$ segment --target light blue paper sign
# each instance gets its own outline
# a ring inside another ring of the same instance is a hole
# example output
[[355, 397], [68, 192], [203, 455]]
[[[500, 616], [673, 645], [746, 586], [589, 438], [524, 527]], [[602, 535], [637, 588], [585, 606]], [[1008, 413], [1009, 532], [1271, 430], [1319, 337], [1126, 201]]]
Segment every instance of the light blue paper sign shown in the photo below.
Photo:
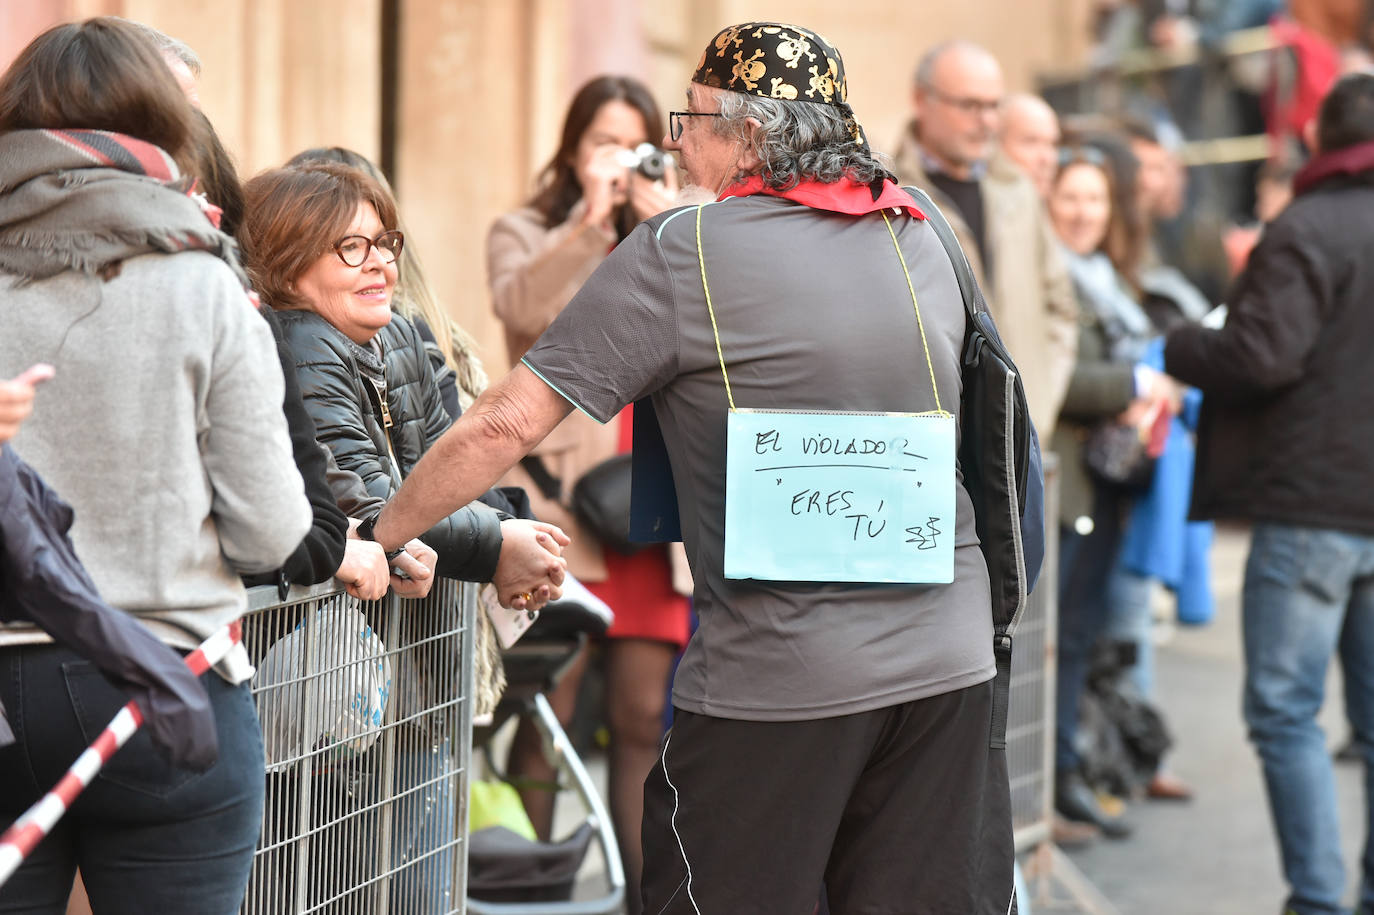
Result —
[[725, 578], [786, 581], [950, 583], [954, 574], [956, 424], [951, 415], [768, 411], [743, 409], [728, 413]]

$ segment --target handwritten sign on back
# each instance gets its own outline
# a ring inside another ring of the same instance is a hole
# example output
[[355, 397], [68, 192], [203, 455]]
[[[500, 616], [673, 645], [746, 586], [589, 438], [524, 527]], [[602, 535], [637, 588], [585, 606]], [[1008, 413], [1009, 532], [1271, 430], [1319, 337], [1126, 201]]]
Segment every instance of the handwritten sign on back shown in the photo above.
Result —
[[736, 410], [728, 415], [725, 577], [733, 579], [891, 583], [951, 583], [954, 569], [956, 423], [951, 415]]

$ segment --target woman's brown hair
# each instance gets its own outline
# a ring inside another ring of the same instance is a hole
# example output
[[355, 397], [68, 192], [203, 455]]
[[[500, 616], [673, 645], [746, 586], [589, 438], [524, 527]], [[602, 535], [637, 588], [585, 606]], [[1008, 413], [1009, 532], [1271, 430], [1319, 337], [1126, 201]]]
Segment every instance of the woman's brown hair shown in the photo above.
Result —
[[[656, 144], [664, 134], [664, 123], [662, 115], [648, 88], [642, 83], [630, 77], [605, 75], [593, 79], [579, 89], [569, 106], [557, 152], [540, 174], [538, 191], [529, 204], [545, 217], [546, 225], [551, 228], [564, 222], [573, 207], [584, 194], [575, 170], [578, 146], [584, 134], [604, 104], [611, 101], [621, 101], [635, 109], [642, 117], [648, 140]], [[625, 237], [637, 222], [626, 206], [617, 217], [617, 229], [621, 238]]]
[[1106, 233], [1100, 246], [1118, 273], [1127, 284], [1138, 291], [1140, 254], [1138, 241], [1132, 229], [1130, 213], [1121, 191], [1112, 158], [1094, 145], [1061, 150], [1060, 163], [1051, 188], [1056, 188], [1064, 175], [1069, 169], [1080, 166], [1094, 168], [1103, 175], [1107, 186], [1110, 209]]
[[[392, 310], [410, 320], [422, 319], [438, 338], [445, 361], [457, 376], [460, 405], [466, 408], [487, 388], [489, 379], [477, 353], [478, 345], [471, 335], [447, 314], [430, 283], [412, 238], [407, 233], [405, 245], [397, 262], [401, 279], [392, 298]], [[287, 167], [320, 161], [331, 162], [358, 169], [372, 177], [389, 192], [393, 190], [386, 177], [372, 161], [356, 151], [342, 147], [315, 147], [298, 153], [287, 162]], [[398, 220], [398, 225], [404, 233], [406, 227]]]
[[275, 309], [297, 309], [309, 307], [294, 289], [295, 281], [350, 228], [360, 203], [371, 203], [383, 225], [388, 230], [397, 228], [397, 207], [390, 193], [371, 177], [354, 168], [326, 162], [314, 162], [270, 170], [253, 177], [245, 186], [245, 216], [238, 235], [244, 263], [261, 299]]
[[115, 17], [100, 17], [52, 27], [29, 43], [0, 78], [0, 134], [23, 129], [74, 129], [105, 130], [129, 135], [161, 147], [185, 170], [192, 165], [198, 129], [193, 110], [159, 52], [135, 24]]

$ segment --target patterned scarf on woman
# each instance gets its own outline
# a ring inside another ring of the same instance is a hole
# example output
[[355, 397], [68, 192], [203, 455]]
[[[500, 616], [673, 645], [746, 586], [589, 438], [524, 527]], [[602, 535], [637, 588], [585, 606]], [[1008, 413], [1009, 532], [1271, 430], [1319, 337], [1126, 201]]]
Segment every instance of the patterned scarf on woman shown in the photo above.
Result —
[[175, 253], [191, 250], [205, 251], [224, 260], [248, 290], [248, 279], [239, 262], [235, 242], [217, 229], [217, 210], [187, 190], [171, 157], [159, 147], [127, 135], [103, 131], [34, 129], [13, 131], [0, 135], [0, 271], [32, 281], [46, 279], [68, 270], [111, 277], [125, 259], [148, 253]]

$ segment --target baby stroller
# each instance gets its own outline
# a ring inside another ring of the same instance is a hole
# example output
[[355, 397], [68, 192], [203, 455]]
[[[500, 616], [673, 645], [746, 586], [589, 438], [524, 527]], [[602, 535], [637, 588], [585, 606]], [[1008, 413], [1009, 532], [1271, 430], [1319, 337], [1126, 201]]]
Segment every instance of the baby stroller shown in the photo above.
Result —
[[[531, 840], [499, 826], [477, 830], [469, 836], [467, 910], [475, 915], [613, 915], [621, 910], [625, 892], [625, 878], [610, 816], [588, 772], [545, 697], [591, 637], [603, 634], [614, 619], [609, 608], [573, 579], [567, 579], [562, 600], [549, 604], [518, 642], [502, 654], [508, 686], [489, 724], [474, 728], [473, 745], [483, 749], [492, 772], [500, 771], [492, 762], [489, 743], [493, 733], [514, 716], [530, 719], [541, 735], [545, 753], [558, 770], [557, 784], [576, 793], [587, 815], [566, 838], [548, 843]], [[607, 890], [604, 896], [593, 900], [572, 901], [571, 895], [579, 870], [593, 841], [598, 843], [606, 864]]]

